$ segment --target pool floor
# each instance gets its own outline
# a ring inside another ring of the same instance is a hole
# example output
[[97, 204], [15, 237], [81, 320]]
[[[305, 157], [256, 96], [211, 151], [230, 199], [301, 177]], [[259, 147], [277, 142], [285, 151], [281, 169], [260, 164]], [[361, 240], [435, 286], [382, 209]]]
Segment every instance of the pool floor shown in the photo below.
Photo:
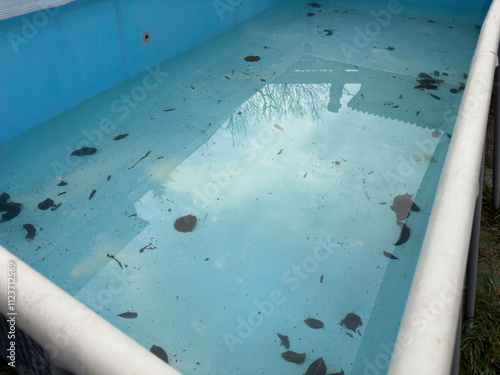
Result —
[[[328, 374], [343, 371], [347, 374], [385, 374], [432, 206], [436, 186], [451, 136], [469, 65], [478, 35], [477, 16], [463, 10], [406, 3], [391, 13], [384, 2], [355, 5], [332, 1], [313, 3], [291, 1], [279, 5], [0, 145], [0, 192], [8, 192], [11, 201], [22, 203], [21, 214], [0, 224], [0, 243], [148, 349], [154, 344], [166, 350], [171, 365], [183, 374], [303, 374], [319, 357], [324, 359]], [[407, 218], [396, 217], [395, 199], [410, 199], [417, 205]], [[192, 231], [178, 232], [173, 222], [188, 214], [198, 218]], [[281, 354], [288, 350], [306, 354], [301, 364], [285, 361]], [[348, 328], [346, 314], [358, 315], [363, 324]], [[70, 153], [83, 147], [94, 147], [95, 153], [78, 157]], [[53, 207], [42, 211], [37, 205], [48, 197], [54, 201]], [[325, 327], [313, 329], [304, 321], [309, 318], [320, 320]], [[35, 238], [25, 239], [27, 222], [36, 228]], [[277, 334], [289, 336], [289, 349], [284, 346]], [[136, 312], [136, 318], [119, 317], [124, 312]]]

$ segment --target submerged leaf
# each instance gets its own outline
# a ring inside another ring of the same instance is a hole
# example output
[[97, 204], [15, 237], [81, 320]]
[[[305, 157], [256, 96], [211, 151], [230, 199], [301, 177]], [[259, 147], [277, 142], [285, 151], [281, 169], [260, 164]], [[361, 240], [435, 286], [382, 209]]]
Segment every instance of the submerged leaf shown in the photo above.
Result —
[[281, 354], [284, 359], [289, 362], [297, 363], [301, 363], [305, 360], [306, 354], [304, 353], [298, 353], [291, 351], [286, 351]]
[[324, 323], [321, 321], [313, 318], [309, 318], [303, 321], [310, 327], [314, 329], [324, 328]]
[[127, 312], [116, 315], [123, 318], [133, 319], [131, 318], [135, 318], [139, 315], [137, 313], [133, 312], [128, 312], [127, 310]]
[[277, 334], [281, 341], [281, 345], [285, 346], [288, 350], [289, 349], [290, 343], [289, 344], [289, 339], [287, 335], [282, 335], [278, 333]]
[[150, 352], [154, 354], [168, 364], [168, 358], [167, 354], [164, 349], [159, 346], [157, 346], [153, 344], [150, 350]]
[[319, 358], [310, 365], [305, 375], [326, 375], [326, 366], [323, 360], [323, 358]]

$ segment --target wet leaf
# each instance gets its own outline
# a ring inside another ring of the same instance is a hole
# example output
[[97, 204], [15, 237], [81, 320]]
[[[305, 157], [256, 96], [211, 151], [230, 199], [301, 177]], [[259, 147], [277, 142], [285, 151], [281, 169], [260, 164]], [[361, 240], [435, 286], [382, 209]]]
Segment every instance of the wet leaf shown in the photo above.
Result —
[[94, 154], [97, 150], [96, 148], [90, 147], [83, 147], [80, 149], [76, 150], [71, 153], [71, 155], [78, 156], [84, 156]]
[[304, 353], [298, 353], [291, 351], [286, 351], [281, 354], [284, 359], [289, 362], [297, 363], [301, 363], [305, 360], [306, 354]]
[[167, 354], [164, 349], [159, 346], [153, 345], [151, 346], [150, 352], [154, 354], [168, 364], [168, 358]]
[[30, 239], [34, 238], [36, 234], [36, 230], [34, 226], [31, 224], [23, 224], [23, 226], [27, 231], [27, 233], [25, 237], [26, 239]]
[[285, 346], [288, 350], [290, 346], [288, 335], [282, 335], [278, 333], [277, 334], [281, 341], [281, 345]]
[[128, 312], [127, 310], [127, 312], [116, 315], [123, 318], [131, 319], [136, 318], [137, 318], [138, 314], [134, 312]]
[[174, 224], [174, 226], [177, 231], [184, 232], [188, 232], [192, 231], [197, 221], [196, 217], [192, 215], [187, 215], [177, 219]]
[[324, 327], [324, 323], [321, 321], [313, 318], [309, 318], [303, 321], [310, 327], [314, 329], [319, 329]]
[[345, 317], [341, 322], [342, 325], [355, 332], [358, 327], [358, 326], [362, 325], [362, 323], [361, 319], [357, 314], [353, 313], [348, 313]]
[[320, 359], [315, 360], [309, 367], [305, 375], [326, 375], [326, 366], [323, 360], [323, 358], [318, 358]]

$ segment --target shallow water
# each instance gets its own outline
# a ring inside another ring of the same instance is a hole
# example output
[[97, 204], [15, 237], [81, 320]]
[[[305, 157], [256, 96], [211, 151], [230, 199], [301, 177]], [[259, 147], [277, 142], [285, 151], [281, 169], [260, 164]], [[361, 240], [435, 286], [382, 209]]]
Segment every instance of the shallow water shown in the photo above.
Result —
[[[462, 94], [449, 92], [464, 82], [478, 33], [475, 17], [459, 9], [402, 4], [402, 12], [382, 13], [386, 2], [356, 5], [322, 1], [319, 9], [301, 1], [284, 3], [0, 145], [1, 190], [9, 193], [12, 201], [24, 204], [19, 217], [0, 223], [0, 243], [149, 349], [154, 344], [166, 349], [171, 365], [184, 374], [304, 373], [313, 361], [323, 356], [329, 373], [344, 370], [346, 374], [384, 373], [402, 314]], [[402, 229], [391, 206], [396, 195], [410, 194], [420, 209], [404, 221], [411, 231], [408, 241], [395, 247]], [[289, 336], [291, 350], [307, 355], [302, 365], [284, 361], [278, 333]], [[174, 230], [175, 219], [188, 214], [198, 217], [193, 231], [185, 233]], [[434, 90], [415, 89], [422, 71], [444, 81]], [[355, 332], [338, 323], [350, 312], [359, 315], [363, 323]], [[55, 210], [40, 211], [36, 206], [49, 197], [62, 205]], [[23, 224], [32, 223], [38, 232], [34, 239], [26, 241]], [[96, 147], [95, 154], [75, 157], [70, 153], [82, 147]], [[303, 322], [309, 317], [321, 320], [325, 328], [313, 329]], [[356, 32], [373, 27], [372, 34], [364, 45]], [[139, 314], [133, 320], [116, 316], [128, 311]], [[261, 57], [256, 63], [243, 60], [250, 55]], [[373, 14], [391, 16], [378, 22]], [[391, 253], [399, 259], [389, 259], [383, 252]]]

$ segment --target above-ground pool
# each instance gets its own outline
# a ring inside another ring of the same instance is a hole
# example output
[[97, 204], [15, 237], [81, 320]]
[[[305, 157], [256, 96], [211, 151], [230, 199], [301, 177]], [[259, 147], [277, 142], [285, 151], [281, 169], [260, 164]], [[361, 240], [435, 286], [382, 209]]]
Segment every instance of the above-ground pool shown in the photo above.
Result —
[[[433, 203], [438, 181], [451, 139], [484, 12], [426, 4], [391, 2], [286, 1], [0, 144], [0, 189], [4, 218], [0, 225], [0, 244], [143, 346], [160, 346], [168, 354], [169, 364], [183, 374], [303, 374], [323, 360], [328, 373], [381, 374], [387, 371]], [[22, 204], [19, 214], [14, 216], [16, 203]]]

